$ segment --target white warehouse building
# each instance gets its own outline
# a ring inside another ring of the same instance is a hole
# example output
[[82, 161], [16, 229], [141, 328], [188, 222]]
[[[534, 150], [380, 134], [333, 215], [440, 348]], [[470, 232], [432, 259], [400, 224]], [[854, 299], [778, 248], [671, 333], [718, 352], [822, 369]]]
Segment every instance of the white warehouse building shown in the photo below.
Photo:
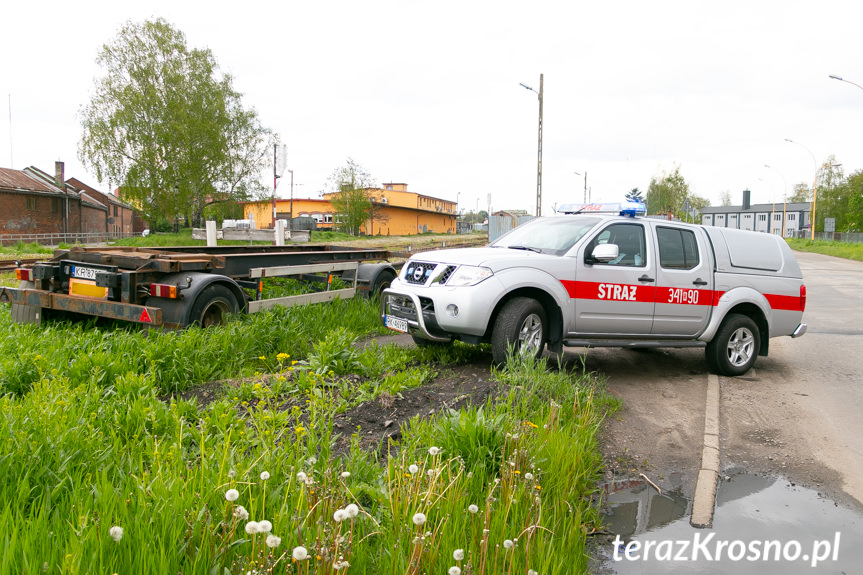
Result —
[[746, 209], [742, 206], [705, 207], [701, 211], [703, 225], [741, 229], [781, 235], [786, 238], [798, 236], [800, 231], [809, 228], [809, 218], [812, 204], [806, 202], [801, 203], [755, 204]]

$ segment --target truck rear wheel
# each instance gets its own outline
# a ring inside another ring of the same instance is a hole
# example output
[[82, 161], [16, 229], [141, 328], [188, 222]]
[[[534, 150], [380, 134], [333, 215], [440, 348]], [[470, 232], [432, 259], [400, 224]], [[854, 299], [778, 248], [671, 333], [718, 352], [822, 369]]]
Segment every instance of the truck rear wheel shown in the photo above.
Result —
[[[10, 304], [10, 312], [13, 323], [24, 324], [41, 324], [42, 308], [33, 306], [18, 304]], [[19, 281], [19, 289], [35, 289], [35, 282], [32, 281]]]
[[206, 328], [226, 323], [228, 316], [238, 313], [238, 304], [231, 290], [223, 285], [211, 284], [202, 290], [196, 298], [191, 310], [189, 320], [191, 324], [196, 324]]
[[495, 364], [500, 365], [505, 364], [510, 349], [517, 354], [533, 358], [539, 357], [543, 350], [548, 336], [547, 329], [547, 318], [543, 306], [536, 300], [524, 297], [516, 297], [506, 303], [500, 311], [495, 321], [491, 338], [493, 359]]
[[756, 324], [751, 318], [740, 314], [729, 314], [723, 321], [713, 339], [706, 346], [706, 357], [709, 368], [720, 375], [731, 376], [738, 376], [747, 372], [755, 363], [760, 347], [760, 333]]

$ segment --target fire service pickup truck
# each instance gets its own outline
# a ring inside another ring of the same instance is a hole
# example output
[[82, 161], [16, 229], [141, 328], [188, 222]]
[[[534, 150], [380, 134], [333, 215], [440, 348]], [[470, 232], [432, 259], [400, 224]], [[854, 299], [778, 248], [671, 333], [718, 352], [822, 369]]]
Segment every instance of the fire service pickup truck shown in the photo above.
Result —
[[645, 218], [643, 204], [627, 202], [620, 204], [580, 204], [563, 206], [556, 216], [537, 219], [517, 227], [485, 247], [446, 250], [412, 256], [380, 299], [382, 322], [390, 329], [411, 334], [418, 345], [445, 344], [456, 339], [470, 343], [490, 343], [495, 363], [502, 364], [510, 351], [538, 357], [547, 345], [551, 352], [561, 353], [564, 347], [705, 347], [708, 367], [721, 375], [742, 375], [752, 367], [758, 355], [767, 356], [770, 338], [781, 336], [801, 337], [807, 329], [801, 318], [807, 301], [801, 270], [786, 242], [776, 235]]

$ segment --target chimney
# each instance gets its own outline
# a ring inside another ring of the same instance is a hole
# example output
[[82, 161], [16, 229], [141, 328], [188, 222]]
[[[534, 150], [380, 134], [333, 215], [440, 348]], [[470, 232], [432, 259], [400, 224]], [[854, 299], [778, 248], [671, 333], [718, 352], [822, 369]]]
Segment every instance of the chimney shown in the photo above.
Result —
[[751, 194], [750, 190], [747, 189], [743, 191], [743, 198], [742, 209], [745, 210], [749, 210], [751, 206], [750, 201]]
[[64, 163], [61, 161], [55, 161], [55, 183], [60, 189], [65, 191]]

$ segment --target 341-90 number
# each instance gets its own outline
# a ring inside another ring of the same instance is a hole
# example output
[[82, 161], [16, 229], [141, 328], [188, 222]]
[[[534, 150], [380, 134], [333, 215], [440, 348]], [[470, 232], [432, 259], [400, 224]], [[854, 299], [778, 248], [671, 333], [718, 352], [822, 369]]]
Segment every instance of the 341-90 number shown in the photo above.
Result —
[[691, 304], [693, 305], [698, 303], [699, 295], [699, 290], [693, 289], [671, 288], [669, 291], [669, 296], [668, 303], [677, 304]]

